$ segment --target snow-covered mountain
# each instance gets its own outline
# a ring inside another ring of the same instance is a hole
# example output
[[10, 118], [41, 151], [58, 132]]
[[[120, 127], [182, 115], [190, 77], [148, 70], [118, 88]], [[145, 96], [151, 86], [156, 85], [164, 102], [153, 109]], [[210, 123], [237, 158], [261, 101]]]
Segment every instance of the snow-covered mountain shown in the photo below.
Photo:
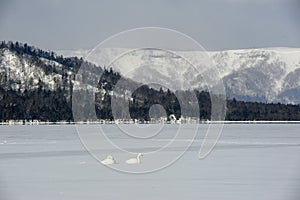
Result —
[[[135, 81], [145, 83], [149, 82], [156, 83], [161, 83], [165, 86], [174, 89], [204, 88], [207, 81], [202, 75], [204, 71], [212, 66], [216, 66], [225, 86], [228, 98], [234, 98], [241, 100], [267, 102], [276, 102], [300, 104], [300, 49], [294, 48], [277, 48], [255, 49], [231, 50], [224, 51], [202, 52], [189, 51], [183, 52], [174, 52], [162, 51], [154, 49], [135, 50], [125, 49], [100, 49], [88, 56], [90, 50], [62, 51], [57, 51], [57, 55], [48, 54], [37, 49], [31, 49], [31, 53], [28, 54], [28, 47], [19, 47], [25, 52], [18, 52], [17, 48], [13, 51], [9, 48], [0, 48], [0, 84], [4, 87], [8, 87], [18, 90], [33, 89], [37, 88], [42, 84], [43, 88], [53, 90], [59, 87], [68, 87], [74, 78], [75, 72], [74, 66], [79, 67], [82, 60], [73, 58], [63, 58], [58, 55], [82, 57], [93, 63], [102, 66], [112, 67], [115, 71], [119, 71], [122, 75]], [[192, 62], [197, 67], [195, 69], [187, 60]], [[187, 79], [188, 83], [184, 83]]]
[[[189, 89], [188, 86], [195, 88], [203, 88], [205, 80], [203, 79], [202, 72], [214, 66], [217, 68], [226, 88], [226, 93], [229, 98], [235, 97], [240, 100], [268, 102], [276, 102], [300, 104], [300, 48], [271, 48], [234, 50], [203, 52], [188, 51], [184, 52], [171, 52], [152, 49], [136, 50], [107, 48], [109, 49], [97, 49], [91, 55], [89, 50], [71, 50], [57, 51], [57, 53], [66, 56], [75, 56], [82, 57], [93, 63], [102, 66], [108, 66], [112, 61], [111, 67], [125, 76], [139, 82], [150, 82], [164, 83], [171, 87], [180, 88], [182, 77], [190, 82], [180, 89]], [[184, 59], [186, 59], [196, 65], [196, 69], [188, 62]]]
[[[210, 119], [211, 104], [208, 92], [196, 92], [197, 100], [194, 92], [185, 90], [196, 88], [203, 89], [206, 83], [214, 85], [219, 73], [226, 84], [227, 93], [238, 99], [257, 101], [277, 101], [299, 103], [299, 53], [294, 49], [243, 50], [220, 52], [173, 52], [151, 48], [134, 50], [122, 49], [101, 49], [87, 58], [91, 63], [79, 57], [87, 53], [81, 51], [64, 53], [68, 56], [74, 55], [78, 57], [65, 57], [50, 51], [45, 51], [25, 44], [2, 41], [0, 47], [0, 120], [33, 120], [50, 121], [73, 120], [72, 106], [77, 106], [79, 120], [96, 119], [91, 114], [90, 109], [95, 98], [95, 108], [98, 119], [132, 119], [148, 120], [148, 110], [153, 105], [158, 104], [162, 105], [168, 116], [175, 113], [177, 117], [183, 116], [192, 117], [198, 117], [196, 110], [201, 109], [200, 116], [202, 120]], [[291, 105], [256, 103], [227, 100], [228, 110], [226, 114], [227, 120], [299, 120], [299, 106]], [[184, 109], [186, 114], [181, 114], [180, 105], [188, 105]], [[216, 66], [218, 71], [210, 70], [211, 66]], [[175, 94], [180, 98], [183, 104], [179, 104]], [[184, 89], [173, 94], [173, 89]], [[214, 96], [217, 101], [220, 96]], [[171, 89], [167, 90], [161, 85]]]

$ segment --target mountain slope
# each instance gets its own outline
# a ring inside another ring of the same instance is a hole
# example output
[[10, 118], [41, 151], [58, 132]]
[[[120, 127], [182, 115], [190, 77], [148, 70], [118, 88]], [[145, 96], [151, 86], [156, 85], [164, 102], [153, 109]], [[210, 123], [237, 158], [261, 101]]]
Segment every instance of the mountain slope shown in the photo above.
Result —
[[[99, 65], [107, 65], [121, 54], [126, 54], [126, 58], [117, 59], [112, 66], [114, 70], [118, 71], [125, 76], [134, 80], [143, 81], [147, 81], [146, 75], [141, 79], [141, 74], [151, 74], [156, 78], [156, 82], [166, 81], [171, 86], [179, 85], [180, 81], [177, 77], [182, 74], [191, 83], [191, 87], [196, 88], [204, 88], [203, 81], [199, 72], [203, 69], [198, 65], [197, 71], [187, 64], [180, 56], [193, 61], [193, 63], [199, 63], [207, 67], [212, 65], [216, 66], [218, 70], [226, 88], [226, 92], [229, 98], [235, 97], [240, 100], [267, 102], [275, 102], [299, 104], [300, 102], [299, 92], [300, 86], [300, 49], [294, 48], [267, 48], [263, 49], [250, 49], [219, 51], [207, 52], [208, 56], [212, 59], [212, 63], [206, 59], [202, 59], [205, 57], [203, 52], [195, 52], [191, 51], [183, 52], [175, 52], [171, 54], [167, 52], [157, 51], [134, 51], [127, 49], [97, 49], [88, 57], [89, 50], [65, 51], [57, 51], [61, 54], [67, 56], [73, 56], [86, 57], [87, 60]], [[145, 66], [145, 62], [150, 64]]]
[[[24, 44], [8, 42], [0, 42], [0, 121], [17, 120], [31, 120], [52, 121], [73, 120], [72, 101], [76, 103], [76, 109], [80, 114], [80, 120], [84, 121], [96, 118], [91, 115], [91, 109], [96, 111], [97, 119], [138, 119], [142, 121], [150, 119], [150, 109], [152, 105], [159, 104], [164, 108], [164, 112], [154, 116], [159, 117], [165, 113], [167, 117], [173, 114], [177, 117], [194, 117], [201, 120], [211, 120], [211, 99], [217, 100], [223, 96], [210, 94], [204, 91], [182, 90], [175, 92], [156, 85], [152, 86], [142, 85], [137, 82], [124, 77], [120, 74], [111, 69], [105, 69], [75, 57], [65, 57], [57, 55], [53, 52], [46, 51]], [[192, 66], [173, 53], [149, 49], [145, 52], [130, 52], [129, 56], [124, 57], [128, 72], [124, 75], [131, 75], [137, 79], [140, 74], [144, 74], [144, 69], [149, 70], [143, 78], [147, 79], [149, 74], [156, 70], [153, 78], [158, 78], [162, 81], [175, 81], [174, 85], [169, 85], [172, 87], [181, 80], [176, 77], [181, 73], [188, 78], [198, 77], [193, 83], [200, 88], [203, 84], [197, 70], [193, 71]], [[300, 106], [293, 105], [254, 103], [233, 100], [227, 100], [226, 120], [300, 120]], [[285, 87], [290, 88], [296, 87], [296, 91], [286, 89], [287, 95], [283, 94], [283, 98], [291, 94], [298, 94], [297, 85], [292, 81], [298, 79], [299, 70], [294, 70], [293, 74], [289, 73]], [[199, 59], [202, 55], [198, 52], [183, 52], [192, 55], [192, 59]], [[153, 61], [139, 69], [140, 60]], [[79, 78], [83, 80], [88, 84], [79, 84], [75, 80], [76, 73]], [[168, 67], [160, 69], [152, 64], [167, 64]], [[87, 67], [81, 76], [77, 74], [81, 66]], [[117, 68], [123, 65], [118, 59], [112, 66]], [[81, 95], [74, 95], [73, 91], [82, 92]], [[121, 49], [106, 52], [114, 54]], [[98, 85], [88, 85], [92, 81]], [[185, 112], [181, 113], [182, 104]], [[294, 95], [295, 100], [300, 96]], [[136, 57], [141, 59], [131, 60]]]
[[83, 61], [77, 58], [64, 58], [60, 56], [55, 55], [54, 52], [48, 52], [37, 49], [26, 44], [21, 44], [17, 43], [15, 44], [11, 42], [6, 43], [2, 42], [0, 50], [0, 85], [11, 89], [23, 91], [36, 89], [40, 87], [47, 90], [54, 90], [60, 87], [67, 87], [74, 78], [75, 73]]

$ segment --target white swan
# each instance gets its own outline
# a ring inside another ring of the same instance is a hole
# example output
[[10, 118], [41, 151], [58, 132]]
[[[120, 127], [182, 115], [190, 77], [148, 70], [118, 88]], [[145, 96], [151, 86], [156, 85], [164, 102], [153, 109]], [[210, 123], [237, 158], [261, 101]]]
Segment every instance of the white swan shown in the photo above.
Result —
[[133, 158], [126, 160], [127, 165], [128, 164], [140, 164], [141, 163], [140, 158], [142, 156], [144, 155], [140, 153], [139, 153], [136, 158]]
[[102, 160], [101, 163], [105, 165], [109, 165], [117, 163], [116, 162], [112, 156], [110, 155], [109, 155], [105, 158], [107, 159]]

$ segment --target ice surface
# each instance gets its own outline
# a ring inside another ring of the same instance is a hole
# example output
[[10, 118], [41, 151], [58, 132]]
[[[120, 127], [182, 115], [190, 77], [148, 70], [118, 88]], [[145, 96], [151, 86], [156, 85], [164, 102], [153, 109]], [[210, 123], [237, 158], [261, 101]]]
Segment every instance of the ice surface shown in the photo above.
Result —
[[[300, 124], [262, 124], [258, 125], [252, 124], [226, 124], [222, 136], [217, 146], [209, 156], [203, 160], [199, 160], [197, 156], [203, 137], [201, 133], [197, 136], [192, 146], [179, 160], [169, 167], [154, 173], [137, 175], [121, 173], [110, 169], [102, 165], [94, 159], [85, 150], [78, 137], [75, 126], [0, 126], [0, 200], [38, 200], [43, 199], [48, 200], [64, 199], [68, 200], [99, 199], [120, 199], [124, 200], [131, 199], [169, 199], [242, 200], [296, 200], [300, 198]], [[169, 142], [173, 136], [172, 131], [176, 125], [169, 125], [168, 130], [165, 134], [152, 138], [149, 146], [134, 148], [134, 151], [146, 151], [154, 149], [163, 142]], [[130, 147], [130, 142], [122, 133], [105, 124], [104, 129], [111, 134], [110, 139], [118, 144]], [[100, 148], [100, 153], [112, 153], [115, 149]], [[170, 155], [179, 149], [174, 148], [164, 151], [165, 155]], [[178, 148], [185, 140], [177, 140]], [[204, 124], [203, 130], [207, 129]]]

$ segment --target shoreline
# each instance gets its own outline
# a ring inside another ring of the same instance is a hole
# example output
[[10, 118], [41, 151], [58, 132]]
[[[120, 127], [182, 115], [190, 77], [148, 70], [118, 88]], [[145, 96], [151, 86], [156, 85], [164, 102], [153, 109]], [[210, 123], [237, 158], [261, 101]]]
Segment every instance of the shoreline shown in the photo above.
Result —
[[120, 124], [125, 125], [125, 124], [129, 125], [136, 124], [176, 124], [180, 125], [181, 124], [300, 124], [300, 121], [268, 121], [264, 120], [258, 121], [206, 121], [194, 120], [181, 122], [179, 121], [150, 121], [144, 122], [124, 121], [120, 120], [112, 121], [93, 121], [71, 122], [62, 121], [58, 122], [48, 122], [33, 120], [35, 121], [21, 121], [15, 120], [17, 121], [9, 120], [11, 121], [4, 122], [0, 122], [0, 126], [12, 126], [16, 125], [21, 126], [29, 126], [50, 125], [97, 125], [97, 124], [101, 125], [108, 124], [106, 125]]

